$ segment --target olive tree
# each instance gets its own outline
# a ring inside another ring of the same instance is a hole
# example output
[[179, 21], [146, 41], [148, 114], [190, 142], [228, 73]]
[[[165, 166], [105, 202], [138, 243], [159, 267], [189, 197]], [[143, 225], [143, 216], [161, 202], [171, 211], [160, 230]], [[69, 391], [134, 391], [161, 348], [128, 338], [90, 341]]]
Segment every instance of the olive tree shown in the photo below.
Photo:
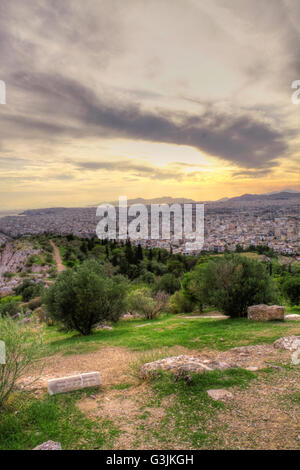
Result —
[[274, 284], [266, 266], [259, 261], [238, 255], [227, 255], [210, 261], [203, 270], [201, 292], [204, 297], [205, 304], [213, 305], [220, 309], [224, 313], [233, 317], [239, 317], [246, 316], [248, 306], [263, 303], [267, 304], [276, 301], [277, 297]]
[[44, 296], [44, 301], [49, 315], [55, 321], [61, 322], [67, 330], [75, 330], [84, 335], [90, 335], [93, 327], [100, 321], [108, 320], [116, 322], [125, 311], [125, 302], [127, 282], [122, 276], [109, 276], [104, 267], [94, 260], [87, 260], [81, 264], [78, 268], [72, 270], [68, 270], [61, 273], [54, 284], [48, 289]]

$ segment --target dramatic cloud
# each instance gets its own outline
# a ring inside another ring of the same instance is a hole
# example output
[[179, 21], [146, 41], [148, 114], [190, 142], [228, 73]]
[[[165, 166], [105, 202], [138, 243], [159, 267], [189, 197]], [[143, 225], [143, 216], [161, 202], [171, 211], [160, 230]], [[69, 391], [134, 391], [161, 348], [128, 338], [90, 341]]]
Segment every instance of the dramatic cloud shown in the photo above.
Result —
[[159, 180], [171, 179], [182, 180], [184, 175], [178, 171], [171, 171], [167, 169], [163, 168], [162, 169], [140, 164], [130, 161], [125, 161], [102, 162], [85, 161], [79, 162], [74, 162], [74, 165], [81, 169], [88, 170], [102, 170], [122, 172], [125, 171], [131, 173], [136, 176], [145, 177], [150, 177]]
[[[111, 137], [121, 137], [131, 139], [191, 146], [210, 155], [218, 157], [248, 168], [257, 168], [274, 165], [274, 159], [283, 156], [287, 149], [284, 134], [273, 128], [268, 124], [245, 114], [233, 115], [207, 110], [204, 114], [195, 115], [184, 113], [172, 113], [160, 110], [150, 112], [129, 103], [107, 103], [91, 90], [73, 80], [58, 76], [28, 75], [18, 74], [12, 77], [14, 83], [33, 96], [32, 105], [39, 119], [21, 115], [2, 116], [1, 123], [2, 129], [13, 128], [14, 138], [55, 138], [61, 135], [77, 138], [87, 138], [92, 136]], [[40, 96], [41, 100], [36, 99]]]
[[[248, 190], [263, 191], [262, 182], [266, 180], [273, 190], [280, 184], [294, 185], [297, 179], [296, 161], [299, 157], [299, 107], [291, 104], [291, 82], [300, 78], [300, 0], [274, 0], [267, 2], [256, 0], [166, 0], [162, 2], [155, 0], [0, 0], [0, 79], [6, 82], [8, 104], [0, 106], [0, 176], [4, 194], [17, 193], [20, 185], [36, 188], [47, 198], [47, 194], [60, 194], [62, 181], [70, 202], [73, 194], [79, 194], [83, 205], [92, 185], [95, 200], [99, 199], [97, 191], [112, 191], [108, 199], [115, 199], [126, 179], [126, 185], [132, 184], [132, 197], [139, 196], [138, 191], [149, 190], [149, 197], [160, 196], [162, 181], [173, 195], [181, 194], [196, 199], [205, 199], [226, 196], [244, 189], [243, 181], [252, 185]], [[101, 172], [111, 176], [109, 183], [98, 188], [94, 173], [101, 178]], [[234, 189], [230, 181], [242, 183]], [[288, 175], [290, 181], [282, 182], [283, 175]]]

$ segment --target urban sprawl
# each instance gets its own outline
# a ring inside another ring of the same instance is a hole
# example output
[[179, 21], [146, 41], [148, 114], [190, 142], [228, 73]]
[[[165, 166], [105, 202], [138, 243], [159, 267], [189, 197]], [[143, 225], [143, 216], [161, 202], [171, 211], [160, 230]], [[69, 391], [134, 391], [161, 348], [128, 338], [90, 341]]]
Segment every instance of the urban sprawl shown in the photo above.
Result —
[[[240, 197], [217, 203], [209, 203], [205, 205], [205, 237], [202, 251], [223, 252], [227, 250], [234, 251], [238, 245], [244, 249], [252, 245], [266, 245], [279, 253], [295, 255], [300, 254], [300, 201], [299, 196], [280, 199], [266, 198], [255, 201]], [[4, 243], [9, 238], [15, 238], [45, 233], [50, 234], [67, 235], [71, 234], [80, 237], [96, 237], [96, 228], [100, 218], [96, 216], [96, 207], [88, 208], [56, 208], [26, 211], [19, 215], [0, 218], [0, 244]], [[147, 208], [149, 216], [144, 222], [148, 225], [149, 239], [134, 241], [145, 247], [159, 247], [167, 249], [172, 249], [173, 253], [185, 253], [185, 237], [179, 240], [174, 238], [174, 219], [171, 211], [171, 230], [169, 239], [150, 239], [151, 227], [150, 207]], [[128, 218], [128, 224], [134, 218]]]

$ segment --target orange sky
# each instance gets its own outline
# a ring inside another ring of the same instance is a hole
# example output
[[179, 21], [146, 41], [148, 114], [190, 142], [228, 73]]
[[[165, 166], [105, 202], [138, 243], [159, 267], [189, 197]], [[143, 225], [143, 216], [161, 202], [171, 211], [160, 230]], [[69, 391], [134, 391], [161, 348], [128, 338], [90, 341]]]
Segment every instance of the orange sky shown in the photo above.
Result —
[[269, 2], [254, 0], [166, 0], [162, 3], [155, 0], [91, 0], [41, 1], [2, 0], [4, 14], [0, 17], [1, 45], [0, 80], [6, 81], [7, 105], [0, 105], [0, 210], [61, 206], [89, 205], [117, 199], [122, 194], [129, 198], [170, 196], [209, 200], [249, 193], [261, 193], [288, 188], [300, 191], [300, 106], [292, 103], [292, 82], [300, 77], [299, 46], [300, 32], [300, 5], [298, 0], [273, 0], [272, 15]]

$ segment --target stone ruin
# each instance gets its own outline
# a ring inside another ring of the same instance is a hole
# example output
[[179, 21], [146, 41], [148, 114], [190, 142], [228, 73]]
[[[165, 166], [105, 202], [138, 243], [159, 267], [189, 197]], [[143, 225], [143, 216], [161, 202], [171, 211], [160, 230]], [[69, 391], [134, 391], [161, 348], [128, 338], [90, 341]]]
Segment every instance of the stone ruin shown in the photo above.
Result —
[[248, 318], [249, 320], [260, 321], [265, 321], [284, 320], [285, 311], [285, 307], [281, 306], [274, 305], [270, 306], [263, 304], [259, 304], [261, 305], [256, 305], [248, 307]]

